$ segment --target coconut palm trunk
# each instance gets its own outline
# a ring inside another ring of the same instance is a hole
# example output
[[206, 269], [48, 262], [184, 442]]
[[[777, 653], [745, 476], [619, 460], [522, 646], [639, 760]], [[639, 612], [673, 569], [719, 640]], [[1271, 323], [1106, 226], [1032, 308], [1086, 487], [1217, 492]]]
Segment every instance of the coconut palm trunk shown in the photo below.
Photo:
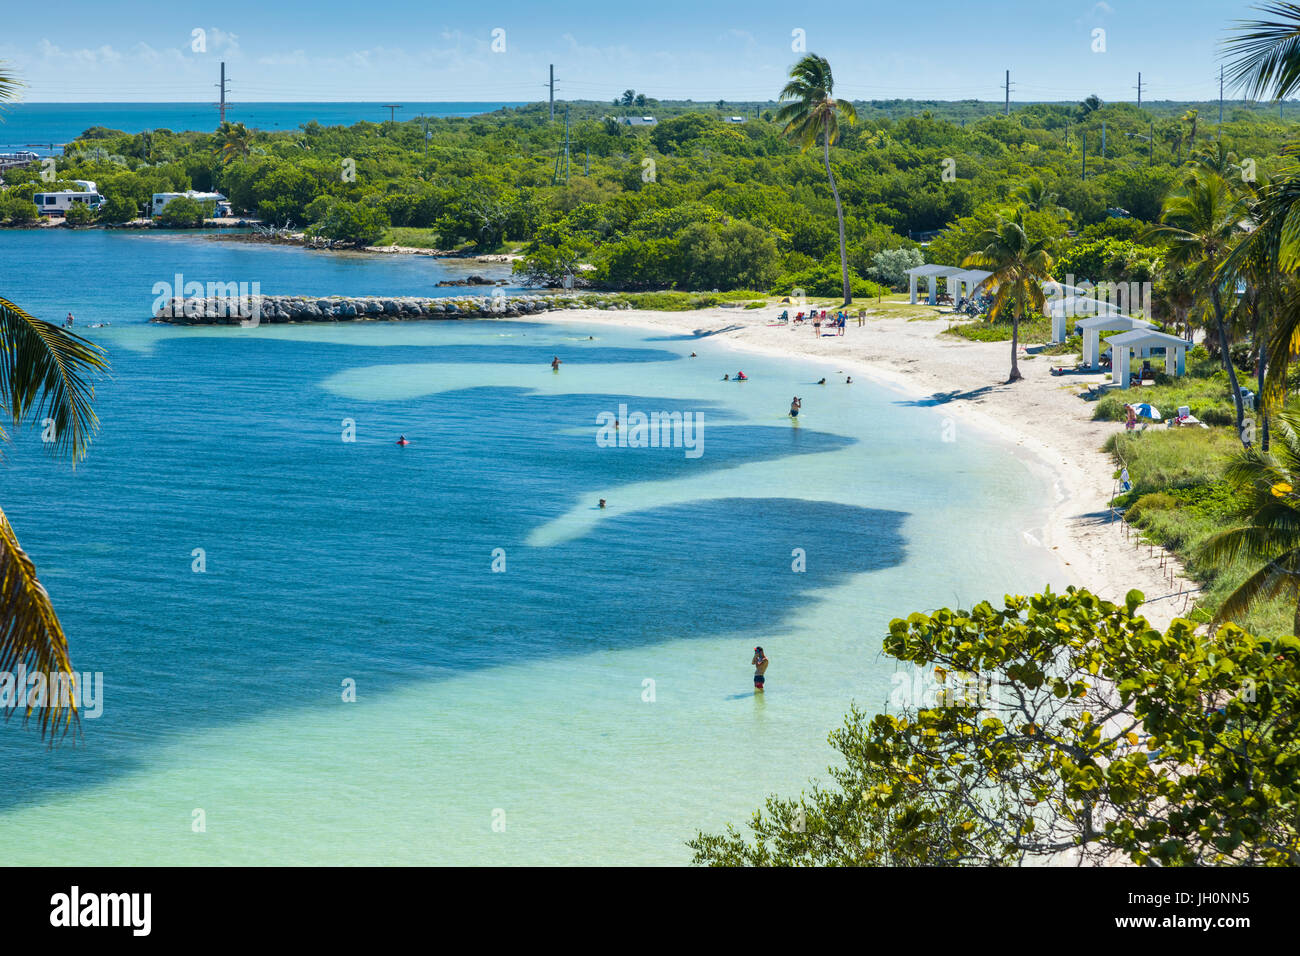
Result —
[[823, 135], [823, 155], [824, 163], [835, 204], [838, 222], [839, 248], [842, 269], [843, 291], [843, 305], [848, 307], [852, 302], [852, 296], [846, 248], [846, 231], [842, 204], [830, 162], [829, 150], [830, 142], [830, 134], [827, 130]]
[[1230, 346], [1220, 288], [1216, 285], [1213, 286], [1211, 296], [1215, 314], [1218, 335], [1224, 366], [1226, 370], [1234, 403], [1237, 433], [1244, 446], [1252, 444], [1247, 439], [1244, 429], [1244, 409], [1237, 376], [1230, 352]]

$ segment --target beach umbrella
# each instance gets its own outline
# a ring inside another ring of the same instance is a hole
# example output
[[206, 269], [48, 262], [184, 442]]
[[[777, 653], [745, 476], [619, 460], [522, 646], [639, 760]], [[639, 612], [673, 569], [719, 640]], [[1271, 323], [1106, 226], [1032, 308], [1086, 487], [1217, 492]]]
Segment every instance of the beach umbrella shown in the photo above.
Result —
[[1138, 417], [1146, 417], [1155, 420], [1162, 419], [1159, 410], [1149, 403], [1142, 403], [1135, 406]]

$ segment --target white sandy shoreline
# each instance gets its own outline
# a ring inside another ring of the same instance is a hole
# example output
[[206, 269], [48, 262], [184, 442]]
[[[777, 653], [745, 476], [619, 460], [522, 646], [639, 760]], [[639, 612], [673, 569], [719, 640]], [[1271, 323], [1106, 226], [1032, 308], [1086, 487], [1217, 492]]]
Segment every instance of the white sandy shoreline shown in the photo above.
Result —
[[[625, 326], [704, 336], [740, 351], [832, 363], [849, 374], [862, 375], [913, 398], [931, 398], [937, 407], [1023, 451], [1051, 476], [1055, 494], [1041, 544], [1063, 567], [1067, 580], [1120, 603], [1131, 588], [1141, 590], [1149, 600], [1142, 612], [1152, 624], [1162, 628], [1184, 611], [1188, 589], [1197, 586], [1184, 577], [1171, 556], [1145, 546], [1138, 548], [1109, 514], [1115, 464], [1100, 448], [1109, 434], [1123, 429], [1120, 423], [1091, 421], [1092, 406], [1077, 396], [1080, 389], [1104, 376], [1051, 376], [1052, 365], [1073, 364], [1066, 356], [1033, 356], [1022, 351], [1019, 365], [1025, 380], [1006, 386], [1010, 360], [1009, 342], [979, 343], [941, 334], [948, 320], [909, 321], [907, 317], [869, 317], [861, 329], [851, 320], [844, 336], [816, 337], [811, 327], [769, 326], [775, 311], [714, 308], [687, 312], [657, 312], [641, 310], [591, 310], [559, 311], [528, 317], [527, 321]], [[934, 314], [937, 310], [919, 306], [907, 315]]]

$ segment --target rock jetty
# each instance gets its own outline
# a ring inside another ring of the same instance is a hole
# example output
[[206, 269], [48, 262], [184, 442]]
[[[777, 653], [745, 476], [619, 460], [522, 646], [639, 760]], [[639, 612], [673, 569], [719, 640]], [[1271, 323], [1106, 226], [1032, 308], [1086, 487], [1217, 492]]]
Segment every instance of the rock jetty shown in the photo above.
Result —
[[246, 325], [258, 323], [429, 320], [522, 316], [560, 309], [592, 307], [571, 297], [562, 298], [544, 295], [505, 295], [499, 292], [492, 295], [448, 297], [324, 297], [269, 295], [174, 298], [161, 304], [152, 318], [152, 322], [179, 325]]

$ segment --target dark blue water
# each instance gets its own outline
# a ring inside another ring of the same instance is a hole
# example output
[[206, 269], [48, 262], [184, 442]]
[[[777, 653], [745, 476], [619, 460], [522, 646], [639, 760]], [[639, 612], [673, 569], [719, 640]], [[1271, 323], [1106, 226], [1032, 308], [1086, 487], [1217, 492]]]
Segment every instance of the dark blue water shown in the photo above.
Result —
[[[26, 147], [48, 154], [50, 145], [70, 142], [95, 125], [135, 134], [152, 129], [211, 132], [219, 123], [218, 109], [210, 103], [21, 103], [6, 105], [0, 112], [0, 152]], [[324, 126], [351, 125], [362, 121], [381, 122], [389, 119], [390, 111], [378, 103], [240, 103], [227, 106], [227, 120], [265, 131], [293, 130], [313, 120]], [[463, 117], [484, 113], [521, 103], [445, 102], [441, 103], [407, 103], [394, 114], [400, 122], [418, 117]]]

